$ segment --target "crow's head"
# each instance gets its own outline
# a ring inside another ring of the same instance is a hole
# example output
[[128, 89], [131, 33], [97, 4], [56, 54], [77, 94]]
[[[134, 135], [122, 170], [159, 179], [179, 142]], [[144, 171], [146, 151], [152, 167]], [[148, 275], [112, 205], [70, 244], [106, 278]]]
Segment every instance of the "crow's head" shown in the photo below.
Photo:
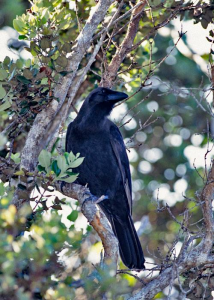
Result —
[[113, 91], [113, 90], [106, 88], [99, 87], [91, 92], [88, 96], [86, 100], [91, 106], [96, 105], [101, 103], [105, 103], [108, 105], [109, 105], [113, 106], [115, 103], [127, 98], [128, 96], [128, 95], [122, 92]]
[[109, 114], [116, 103], [128, 97], [128, 95], [122, 92], [113, 91], [113, 90], [106, 88], [99, 87], [91, 92], [85, 100], [81, 108], [80, 113], [81, 114], [87, 115], [92, 114], [98, 114], [103, 117], [109, 115]]

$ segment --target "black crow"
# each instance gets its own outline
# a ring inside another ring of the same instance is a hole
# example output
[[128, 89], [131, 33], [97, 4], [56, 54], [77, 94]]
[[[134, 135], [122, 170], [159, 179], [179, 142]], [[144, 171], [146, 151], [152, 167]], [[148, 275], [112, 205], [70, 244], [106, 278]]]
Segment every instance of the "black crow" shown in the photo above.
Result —
[[129, 164], [125, 146], [120, 132], [117, 126], [107, 118], [116, 103], [128, 97], [125, 93], [110, 90], [110, 89], [100, 87], [92, 91], [85, 100], [75, 120], [69, 124], [66, 137], [66, 152], [78, 153], [85, 158], [82, 164], [75, 170], [80, 174], [76, 182], [85, 186], [87, 183], [91, 193], [98, 197], [105, 195], [109, 198], [99, 203], [99, 205], [106, 215], [119, 242], [119, 248], [121, 257], [124, 264], [129, 268], [144, 269], [144, 255], [131, 217], [132, 207], [132, 197], [131, 180]]

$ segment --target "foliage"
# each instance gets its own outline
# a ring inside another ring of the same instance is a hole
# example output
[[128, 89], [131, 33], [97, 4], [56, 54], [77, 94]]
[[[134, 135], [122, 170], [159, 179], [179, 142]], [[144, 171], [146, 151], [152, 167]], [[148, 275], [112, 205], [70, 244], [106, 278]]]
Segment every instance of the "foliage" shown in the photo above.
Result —
[[58, 180], [70, 183], [74, 182], [77, 178], [78, 174], [73, 173], [71, 169], [76, 168], [83, 162], [84, 158], [79, 158], [80, 154], [79, 152], [76, 156], [71, 152], [69, 153], [65, 152], [64, 155], [58, 155], [57, 159], [51, 157], [51, 153], [45, 150], [42, 150], [38, 158], [39, 163], [38, 166], [39, 171], [43, 172], [48, 176], [55, 175], [55, 176], [51, 178], [53, 182], [57, 180]]
[[[28, 299], [74, 299], [77, 295], [76, 290], [76, 286], [80, 285], [84, 289], [84, 293], [95, 293], [95, 297], [99, 297], [100, 289], [103, 291], [108, 290], [108, 286], [115, 281], [107, 270], [93, 273], [89, 276], [91, 266], [86, 262], [84, 258], [78, 257], [76, 252], [80, 249], [83, 242], [88, 236], [90, 230], [89, 226], [85, 234], [81, 231], [76, 230], [74, 224], [74, 218], [69, 217], [71, 225], [67, 228], [61, 221], [61, 217], [56, 210], [51, 210], [47, 214], [38, 209], [32, 223], [29, 207], [23, 206], [21, 210], [17, 212], [15, 206], [9, 205], [8, 190], [1, 183], [0, 190], [1, 194], [0, 205], [1, 209], [0, 214], [0, 232], [1, 236], [0, 245], [0, 281], [1, 285], [0, 294], [1, 299], [15, 299], [19, 300]], [[120, 294], [125, 290], [125, 281], [120, 280], [119, 284], [121, 288]], [[28, 225], [29, 234], [25, 233], [21, 230], [26, 229], [26, 222]], [[115, 286], [109, 294], [118, 293]], [[95, 291], [99, 285], [99, 291]], [[84, 263], [84, 267], [80, 266]], [[73, 264], [74, 260], [77, 263]]]
[[21, 40], [30, 40], [30, 48], [27, 49], [34, 57], [39, 62], [59, 71], [64, 71], [68, 61], [67, 54], [71, 53], [71, 49], [73, 34], [77, 28], [76, 20], [74, 11], [68, 9], [69, 4], [62, 1], [45, 1], [39, 0], [35, 2], [28, 11], [20, 17], [16, 18], [13, 23], [15, 29], [20, 33], [19, 38]]

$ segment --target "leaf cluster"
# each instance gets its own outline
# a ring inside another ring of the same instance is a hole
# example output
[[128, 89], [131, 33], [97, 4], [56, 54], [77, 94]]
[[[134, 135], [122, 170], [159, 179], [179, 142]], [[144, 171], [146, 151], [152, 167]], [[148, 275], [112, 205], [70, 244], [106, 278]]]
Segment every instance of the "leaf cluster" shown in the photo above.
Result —
[[0, 107], [0, 111], [5, 111], [10, 109], [10, 115], [15, 115], [19, 118], [24, 118], [27, 122], [31, 122], [35, 118], [36, 114], [44, 108], [51, 101], [53, 97], [50, 95], [49, 90], [51, 87], [48, 83], [47, 74], [49, 70], [45, 69], [42, 69], [35, 65], [32, 65], [30, 59], [24, 62], [20, 58], [15, 62], [8, 57], [7, 56], [1, 64], [0, 62], [0, 99], [1, 103]]
[[14, 28], [20, 33], [19, 40], [30, 40], [30, 47], [25, 49], [33, 55], [36, 61], [40, 61], [41, 64], [47, 65], [53, 69], [55, 69], [59, 72], [64, 70], [68, 62], [68, 56], [71, 52], [72, 41], [75, 36], [75, 32], [77, 28], [76, 17], [74, 10], [69, 9], [69, 3], [59, 0], [54, 1], [40, 0], [36, 0], [26, 14], [17, 17], [13, 22]]
[[38, 169], [40, 172], [44, 172], [47, 176], [52, 176], [52, 180], [53, 182], [58, 180], [70, 183], [74, 182], [77, 178], [78, 176], [79, 175], [72, 172], [72, 169], [75, 168], [79, 167], [82, 163], [84, 159], [83, 157], [79, 157], [81, 153], [79, 153], [75, 156], [72, 152], [68, 153], [66, 152], [62, 155], [58, 155], [58, 157], [52, 156], [51, 153], [45, 150], [42, 150], [38, 158], [39, 163], [38, 165]]

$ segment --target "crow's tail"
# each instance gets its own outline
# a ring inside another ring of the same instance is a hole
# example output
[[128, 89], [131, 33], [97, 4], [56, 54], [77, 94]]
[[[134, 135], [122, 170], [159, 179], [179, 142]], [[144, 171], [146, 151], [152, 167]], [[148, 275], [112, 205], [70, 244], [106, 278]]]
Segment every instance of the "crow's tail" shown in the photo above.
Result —
[[140, 242], [136, 231], [131, 217], [130, 214], [127, 218], [126, 222], [123, 220], [122, 224], [119, 220], [111, 218], [110, 217], [110, 222], [112, 226], [113, 231], [117, 238], [119, 242], [119, 245], [120, 255], [123, 262], [128, 268], [133, 269], [143, 269], [145, 268], [144, 263], [145, 261], [144, 256]]

